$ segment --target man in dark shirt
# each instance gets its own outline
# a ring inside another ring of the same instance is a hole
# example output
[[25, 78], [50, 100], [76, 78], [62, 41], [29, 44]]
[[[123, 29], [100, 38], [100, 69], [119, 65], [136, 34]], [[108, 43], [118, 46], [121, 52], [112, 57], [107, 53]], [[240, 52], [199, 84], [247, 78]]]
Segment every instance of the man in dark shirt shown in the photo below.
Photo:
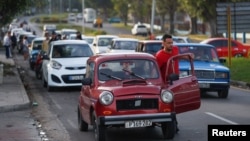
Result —
[[53, 31], [52, 34], [51, 39], [49, 41], [49, 46], [52, 41], [57, 41], [58, 40], [57, 35], [55, 31]]

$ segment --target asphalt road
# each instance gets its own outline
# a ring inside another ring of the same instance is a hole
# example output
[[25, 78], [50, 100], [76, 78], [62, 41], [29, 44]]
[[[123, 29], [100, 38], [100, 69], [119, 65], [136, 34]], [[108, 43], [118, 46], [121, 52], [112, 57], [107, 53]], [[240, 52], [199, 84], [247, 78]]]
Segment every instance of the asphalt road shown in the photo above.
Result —
[[[92, 127], [89, 128], [89, 132], [80, 132], [77, 127], [77, 114], [76, 112], [78, 96], [79, 96], [80, 88], [74, 88], [60, 89], [55, 92], [48, 92], [43, 86], [41, 80], [37, 80], [33, 71], [28, 69], [28, 62], [23, 64], [27, 71], [27, 80], [29, 83], [28, 92], [30, 93], [31, 97], [38, 105], [32, 112], [35, 118], [41, 121], [44, 130], [47, 134], [47, 136], [53, 140], [64, 141], [68, 140], [73, 141], [80, 141], [84, 139], [86, 141], [94, 141], [94, 137]], [[200, 109], [177, 115], [180, 131], [173, 140], [176, 141], [207, 141], [208, 136], [207, 133], [208, 125], [214, 124], [215, 125], [238, 125], [249, 124], [250, 112], [249, 108], [250, 98], [250, 92], [247, 90], [230, 87], [229, 96], [227, 99], [219, 99], [215, 93], [208, 93], [201, 98], [201, 105]], [[126, 140], [135, 141], [154, 141], [156, 140], [163, 141], [162, 134], [160, 128], [157, 127], [153, 128], [126, 129], [120, 128], [109, 128], [107, 135], [108, 141], [128, 141]]]

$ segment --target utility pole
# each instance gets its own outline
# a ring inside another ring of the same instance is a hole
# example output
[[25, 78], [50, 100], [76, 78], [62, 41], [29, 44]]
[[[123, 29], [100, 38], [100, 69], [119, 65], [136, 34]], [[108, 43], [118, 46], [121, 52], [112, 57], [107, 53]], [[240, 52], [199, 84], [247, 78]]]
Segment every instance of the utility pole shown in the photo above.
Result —
[[152, 0], [152, 5], [151, 16], [151, 20], [150, 31], [153, 35], [154, 27], [153, 29], [154, 25], [154, 21], [155, 11], [155, 0]]
[[83, 22], [82, 29], [82, 33], [85, 34], [85, 23], [83, 15], [84, 15], [84, 11], [85, 5], [84, 4], [84, 0], [82, 0], [82, 24]]

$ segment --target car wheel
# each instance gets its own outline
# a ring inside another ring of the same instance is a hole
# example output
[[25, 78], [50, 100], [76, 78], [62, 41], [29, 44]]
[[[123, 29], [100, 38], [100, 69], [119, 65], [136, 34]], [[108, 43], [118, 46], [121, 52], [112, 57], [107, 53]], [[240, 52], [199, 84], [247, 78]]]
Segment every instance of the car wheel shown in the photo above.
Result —
[[218, 93], [218, 97], [221, 98], [227, 98], [228, 96], [229, 90], [227, 89], [225, 90], [219, 90]]
[[163, 135], [164, 139], [173, 139], [175, 135], [177, 126], [176, 123], [176, 121], [171, 121], [173, 122], [163, 122], [161, 125]]
[[105, 141], [106, 140], [105, 137], [105, 126], [98, 125], [97, 118], [96, 114], [93, 112], [92, 118], [93, 118], [92, 122], [93, 120], [93, 127], [95, 139], [97, 141]]
[[78, 127], [80, 131], [88, 131], [88, 125], [82, 118], [82, 116], [79, 108], [77, 108], [78, 110]]
[[243, 55], [241, 54], [235, 54], [235, 56], [233, 57], [238, 58], [243, 57]]
[[47, 85], [46, 81], [45, 80], [43, 74], [42, 77], [43, 87], [46, 87]]

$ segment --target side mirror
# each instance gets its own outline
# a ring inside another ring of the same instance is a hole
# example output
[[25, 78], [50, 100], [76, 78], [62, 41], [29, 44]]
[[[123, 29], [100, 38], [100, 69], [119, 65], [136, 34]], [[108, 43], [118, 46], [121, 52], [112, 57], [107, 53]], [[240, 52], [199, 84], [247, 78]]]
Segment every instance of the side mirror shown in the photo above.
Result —
[[168, 80], [170, 81], [170, 85], [174, 84], [173, 83], [173, 81], [178, 80], [179, 80], [179, 75], [177, 74], [173, 74], [175, 73], [171, 74], [168, 76]]
[[219, 62], [223, 64], [226, 63], [226, 59], [224, 58], [219, 58]]
[[82, 81], [82, 85], [91, 85], [92, 83], [92, 79], [90, 78], [83, 78]]

